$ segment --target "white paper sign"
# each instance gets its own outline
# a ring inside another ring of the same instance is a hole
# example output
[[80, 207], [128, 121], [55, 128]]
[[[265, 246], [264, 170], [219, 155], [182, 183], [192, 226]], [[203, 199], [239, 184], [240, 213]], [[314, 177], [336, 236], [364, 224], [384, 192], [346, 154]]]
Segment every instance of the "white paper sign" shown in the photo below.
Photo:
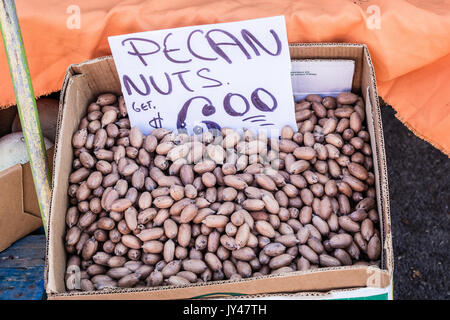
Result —
[[309, 94], [318, 94], [322, 96], [331, 96], [336, 97], [339, 93], [351, 91], [355, 66], [355, 61], [343, 59], [335, 59], [331, 60], [325, 59], [318, 59], [316, 60], [296, 60], [292, 61], [292, 69], [291, 73], [293, 90], [296, 102], [297, 101], [304, 98]]
[[273, 132], [285, 125], [296, 126], [291, 77], [290, 78], [291, 65], [284, 16], [273, 17], [229, 23], [185, 27], [181, 28], [146, 32], [109, 37], [109, 43], [119, 75], [131, 125], [136, 126], [146, 134], [155, 128], [163, 127], [175, 130], [186, 130], [190, 133], [199, 133], [209, 129], [227, 127], [238, 129], [247, 128], [255, 131], [265, 129]]

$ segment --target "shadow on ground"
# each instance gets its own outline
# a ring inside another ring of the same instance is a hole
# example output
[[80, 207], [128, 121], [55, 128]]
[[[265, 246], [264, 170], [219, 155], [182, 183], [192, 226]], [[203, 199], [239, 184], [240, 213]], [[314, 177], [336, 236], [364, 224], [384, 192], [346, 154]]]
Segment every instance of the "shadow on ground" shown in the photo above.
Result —
[[394, 299], [450, 299], [449, 276], [449, 247], [450, 227], [449, 223], [450, 213], [450, 159], [445, 155], [426, 142], [417, 137], [403, 125], [395, 116], [395, 111], [389, 106], [382, 106], [382, 113], [389, 179], [393, 240], [395, 260], [394, 283]]

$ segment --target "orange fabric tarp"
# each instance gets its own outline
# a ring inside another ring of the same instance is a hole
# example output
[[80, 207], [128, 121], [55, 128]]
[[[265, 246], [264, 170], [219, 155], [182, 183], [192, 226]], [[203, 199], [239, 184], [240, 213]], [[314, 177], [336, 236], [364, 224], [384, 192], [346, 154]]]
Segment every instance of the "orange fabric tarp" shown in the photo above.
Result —
[[[380, 96], [398, 111], [398, 117], [415, 133], [450, 155], [450, 0], [247, 0], [220, 0], [216, 1], [200, 0], [110, 0], [106, 1], [84, 0], [44, 0], [38, 1], [16, 0], [16, 4], [35, 94], [39, 96], [60, 90], [66, 69], [70, 64], [77, 63], [96, 57], [110, 54], [107, 36], [127, 33], [192, 25], [224, 22], [278, 15], [285, 15], [289, 42], [346, 42], [367, 44], [371, 53], [375, 68]], [[4, 50], [0, 50], [0, 106], [13, 105], [15, 101]], [[78, 8], [80, 12], [80, 28], [71, 29], [76, 25]]]

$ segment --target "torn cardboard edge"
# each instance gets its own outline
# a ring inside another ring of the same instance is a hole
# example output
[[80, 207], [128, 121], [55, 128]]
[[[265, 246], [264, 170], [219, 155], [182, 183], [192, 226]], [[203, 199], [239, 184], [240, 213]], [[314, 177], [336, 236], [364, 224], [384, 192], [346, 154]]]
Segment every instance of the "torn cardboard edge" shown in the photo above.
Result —
[[[232, 295], [261, 295], [278, 293], [282, 287], [282, 292], [288, 293], [319, 291], [327, 292], [336, 288], [352, 288], [367, 287], [367, 279], [376, 279], [372, 284], [372, 288], [386, 288], [390, 282], [390, 277], [386, 271], [373, 267], [350, 266], [344, 269], [339, 267], [333, 268], [322, 268], [317, 270], [299, 271], [278, 275], [270, 275], [239, 280], [232, 280], [214, 281], [203, 283], [195, 283], [188, 286], [172, 286], [140, 288], [107, 289], [103, 291], [63, 293], [49, 295], [49, 299], [67, 300], [86, 299], [124, 300], [135, 299], [170, 299], [201, 298], [205, 296], [209, 296], [213, 293], [215, 297], [226, 297]], [[321, 281], [324, 275], [328, 276], [326, 281]], [[210, 288], [220, 286], [220, 289], [215, 290]], [[295, 281], [301, 277], [301, 284]]]
[[[56, 144], [54, 186], [51, 201], [51, 207], [48, 225], [48, 234], [45, 278], [47, 291], [50, 299], [171, 299], [190, 298], [203, 294], [218, 292], [235, 292], [249, 294], [266, 294], [282, 292], [317, 291], [326, 291], [347, 288], [368, 287], [372, 267], [354, 267], [323, 268], [307, 272], [296, 272], [273, 276], [263, 276], [259, 278], [250, 278], [239, 281], [215, 281], [183, 287], [169, 287], [117, 289], [102, 291], [69, 293], [65, 292], [64, 276], [65, 272], [66, 256], [62, 239], [65, 231], [64, 217], [67, 206], [67, 189], [72, 157], [71, 138], [89, 102], [98, 94], [105, 91], [120, 92], [120, 83], [114, 70], [114, 63], [111, 57], [102, 57], [76, 65], [70, 66], [64, 82], [60, 103], [60, 111]], [[352, 91], [361, 92], [365, 100], [370, 99], [370, 103], [366, 104], [367, 122], [374, 152], [374, 168], [376, 180], [377, 202], [383, 241], [382, 269], [375, 270], [378, 287], [387, 287], [392, 280], [393, 268], [393, 257], [390, 224], [389, 199], [382, 127], [374, 72], [367, 46], [359, 44], [291, 44], [290, 49], [292, 59], [348, 59], [356, 61], [352, 87]]]

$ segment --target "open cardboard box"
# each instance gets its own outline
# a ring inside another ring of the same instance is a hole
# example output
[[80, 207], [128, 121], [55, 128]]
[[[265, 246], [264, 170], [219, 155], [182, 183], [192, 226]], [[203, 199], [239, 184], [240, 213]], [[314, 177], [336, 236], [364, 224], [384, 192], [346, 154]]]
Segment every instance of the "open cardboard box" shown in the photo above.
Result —
[[[29, 162], [23, 165], [17, 164], [0, 172], [0, 252], [4, 250], [16, 241], [42, 226], [41, 216]], [[0, 137], [10, 133], [12, 123], [16, 113], [16, 107], [11, 107], [0, 111]], [[53, 147], [47, 151], [47, 156], [49, 167], [52, 168], [53, 164]]]
[[272, 275], [235, 281], [217, 281], [180, 287], [171, 286], [139, 289], [110, 289], [105, 291], [68, 293], [65, 289], [66, 256], [64, 247], [65, 223], [65, 214], [68, 207], [67, 187], [73, 158], [71, 139], [87, 109], [88, 104], [93, 101], [98, 94], [105, 92], [121, 93], [121, 87], [112, 57], [103, 57], [69, 67], [62, 89], [56, 143], [56, 152], [54, 162], [54, 185], [48, 222], [48, 233], [46, 265], [46, 290], [50, 299], [176, 299], [211, 296], [225, 296], [232, 293], [273, 297], [279, 294], [301, 293], [293, 296], [302, 297], [307, 292], [328, 292], [332, 290], [351, 288], [371, 288], [388, 290], [392, 282], [393, 268], [393, 256], [389, 204], [389, 196], [382, 124], [375, 78], [370, 56], [366, 46], [358, 44], [291, 44], [290, 49], [291, 59], [350, 59], [355, 61], [355, 69], [352, 91], [362, 94], [366, 102], [366, 118], [373, 151], [378, 209], [381, 224], [382, 248], [381, 268], [358, 266], [326, 268], [304, 272], [295, 272], [279, 275]]

